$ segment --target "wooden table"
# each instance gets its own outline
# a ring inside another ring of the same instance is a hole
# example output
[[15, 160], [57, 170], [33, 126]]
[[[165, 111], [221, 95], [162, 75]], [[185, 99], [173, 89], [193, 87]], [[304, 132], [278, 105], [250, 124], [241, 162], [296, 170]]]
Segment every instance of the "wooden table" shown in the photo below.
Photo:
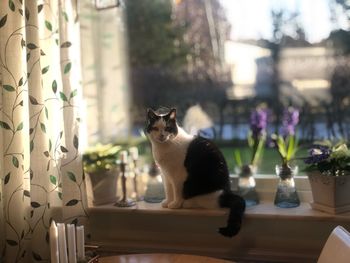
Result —
[[228, 263], [233, 261], [228, 261], [220, 259], [202, 256], [191, 255], [177, 254], [131, 254], [129, 255], [124, 255], [105, 257], [99, 258], [99, 263]]

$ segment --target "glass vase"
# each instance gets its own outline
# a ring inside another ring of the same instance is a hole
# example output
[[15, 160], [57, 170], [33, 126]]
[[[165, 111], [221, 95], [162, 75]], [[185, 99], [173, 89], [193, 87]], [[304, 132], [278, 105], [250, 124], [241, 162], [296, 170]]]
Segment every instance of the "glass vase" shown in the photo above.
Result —
[[249, 165], [243, 165], [240, 169], [238, 179], [238, 194], [245, 200], [246, 206], [247, 207], [253, 206], [259, 204], [259, 198], [255, 188], [256, 184], [254, 176], [256, 173], [256, 167]]
[[276, 165], [276, 173], [279, 177], [279, 180], [275, 197], [274, 203], [277, 207], [284, 208], [289, 208], [298, 207], [300, 204], [300, 202], [297, 191], [295, 186], [294, 175], [296, 175], [298, 171], [298, 167], [291, 168], [287, 163], [282, 165]]
[[165, 192], [160, 171], [156, 164], [154, 163], [153, 163], [148, 175], [148, 179], [146, 188], [144, 196], [144, 201], [150, 203], [158, 203], [162, 202], [165, 198]]

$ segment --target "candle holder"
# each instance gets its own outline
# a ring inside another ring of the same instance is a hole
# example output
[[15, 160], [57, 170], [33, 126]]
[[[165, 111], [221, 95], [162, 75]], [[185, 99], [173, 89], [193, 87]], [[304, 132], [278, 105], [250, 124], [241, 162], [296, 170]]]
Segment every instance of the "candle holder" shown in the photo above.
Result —
[[132, 199], [127, 198], [126, 177], [125, 173], [126, 171], [126, 165], [125, 160], [121, 160], [123, 161], [120, 163], [121, 172], [122, 188], [122, 198], [115, 203], [115, 206], [120, 207], [130, 207], [135, 205], [136, 204], [135, 201], [131, 200]]
[[137, 159], [134, 159], [133, 162], [133, 175], [134, 173], [133, 180], [133, 190], [134, 190], [132, 194], [133, 199], [138, 202], [138, 201], [142, 201], [144, 200], [143, 196], [140, 196], [138, 190], [138, 184], [137, 179], [139, 175], [139, 172]]

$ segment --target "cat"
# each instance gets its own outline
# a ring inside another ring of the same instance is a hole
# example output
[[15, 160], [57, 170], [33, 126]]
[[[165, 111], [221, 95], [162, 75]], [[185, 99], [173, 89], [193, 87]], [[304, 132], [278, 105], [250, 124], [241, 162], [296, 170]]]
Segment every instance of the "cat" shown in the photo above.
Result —
[[152, 152], [154, 159], [160, 168], [165, 190], [165, 199], [162, 203], [162, 207], [174, 209], [181, 208], [204, 208], [208, 209], [223, 208], [230, 208], [227, 225], [228, 226], [219, 228], [219, 233], [227, 237], [231, 237], [237, 234], [240, 230], [245, 207], [245, 202], [240, 196], [236, 195], [230, 190], [229, 173], [226, 162], [222, 154], [216, 145], [210, 140], [197, 136], [193, 136], [187, 133], [177, 124], [176, 117], [176, 109], [161, 108], [156, 111], [148, 108], [147, 115], [147, 122], [145, 131], [152, 145]]

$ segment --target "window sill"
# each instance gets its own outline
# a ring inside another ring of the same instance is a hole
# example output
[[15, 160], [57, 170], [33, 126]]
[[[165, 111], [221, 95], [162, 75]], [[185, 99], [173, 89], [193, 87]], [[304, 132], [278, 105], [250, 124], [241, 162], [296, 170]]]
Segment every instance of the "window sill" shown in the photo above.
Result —
[[[286, 209], [277, 207], [271, 202], [263, 201], [258, 205], [247, 208], [245, 212], [245, 218], [250, 219], [282, 219], [305, 220], [319, 220], [339, 222], [346, 221], [350, 221], [350, 212], [334, 215], [311, 209], [310, 204], [303, 201], [299, 207]], [[91, 207], [89, 209], [90, 214], [101, 213], [110, 213], [115, 214], [122, 213], [140, 215], [148, 214], [157, 215], [196, 216], [217, 217], [228, 216], [227, 210], [223, 209], [212, 210], [200, 209], [174, 209], [162, 208], [160, 203], [148, 203], [141, 201], [132, 207], [122, 208], [111, 205], [113, 204]]]
[[[335, 215], [328, 214], [311, 209], [309, 202], [312, 200], [308, 178], [304, 176], [295, 176], [295, 182], [302, 204], [296, 208], [286, 209], [275, 207], [273, 202], [278, 179], [275, 175], [256, 175], [256, 188], [261, 201], [259, 205], [247, 208], [240, 233], [232, 239], [228, 239], [218, 234], [216, 230], [226, 224], [228, 212], [224, 209], [211, 210], [199, 209], [164, 209], [159, 203], [153, 204], [139, 201], [135, 207], [121, 208], [112, 205], [94, 206], [89, 206], [89, 227], [91, 235], [90, 243], [100, 246], [101, 255], [136, 253], [183, 253], [219, 257], [234, 260], [250, 260], [257, 262], [263, 258], [265, 262], [315, 262], [327, 238], [335, 226], [341, 225], [350, 230], [350, 213]], [[237, 176], [232, 175], [230, 180], [233, 190], [237, 185]]]
[[247, 208], [240, 233], [232, 239], [224, 238], [215, 232], [218, 227], [225, 225], [227, 217], [227, 210], [178, 209], [174, 210], [161, 208], [160, 204], [151, 204], [140, 201], [135, 207], [121, 208], [110, 205], [90, 207], [90, 226], [91, 238], [90, 242], [101, 247], [101, 253], [108, 254], [165, 252], [194, 254], [218, 257], [234, 260], [253, 260], [257, 262], [262, 259], [269, 262], [315, 262], [329, 234], [335, 226], [341, 225], [350, 230], [350, 213], [336, 215], [332, 215], [310, 209], [309, 203], [303, 202], [300, 207], [288, 209], [277, 208], [270, 202], [262, 201], [259, 205]]

